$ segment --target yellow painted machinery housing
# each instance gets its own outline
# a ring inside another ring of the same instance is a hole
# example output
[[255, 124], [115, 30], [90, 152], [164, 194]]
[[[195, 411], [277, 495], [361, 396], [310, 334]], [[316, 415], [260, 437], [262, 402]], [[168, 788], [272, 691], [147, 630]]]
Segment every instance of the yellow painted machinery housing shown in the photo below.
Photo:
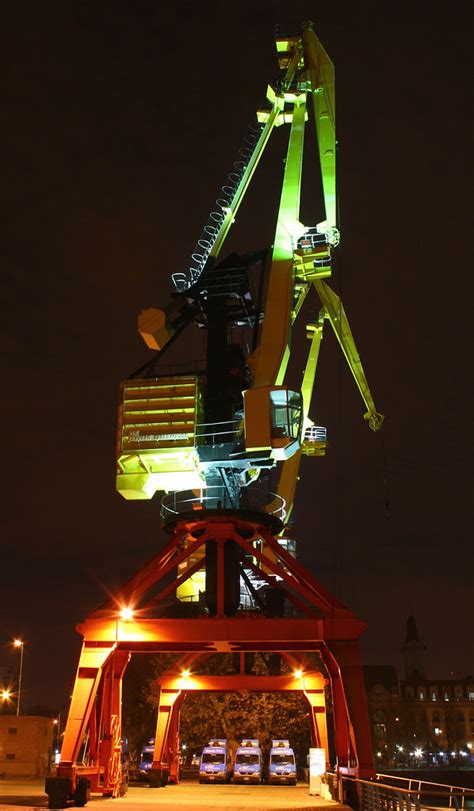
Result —
[[199, 469], [195, 440], [196, 425], [201, 413], [201, 389], [199, 377], [194, 376], [169, 377], [126, 380], [121, 386], [121, 403], [119, 413], [117, 452], [117, 490], [126, 499], [151, 499], [156, 491], [182, 490], [202, 487], [203, 481]]

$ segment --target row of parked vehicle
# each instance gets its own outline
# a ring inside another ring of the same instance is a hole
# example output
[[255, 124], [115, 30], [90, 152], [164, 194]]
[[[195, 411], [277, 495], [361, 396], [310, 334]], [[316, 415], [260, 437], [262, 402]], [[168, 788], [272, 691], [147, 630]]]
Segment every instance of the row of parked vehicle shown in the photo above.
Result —
[[270, 783], [285, 783], [291, 785], [296, 785], [296, 769], [295, 756], [288, 740], [280, 739], [273, 740], [268, 759], [265, 763], [258, 739], [243, 739], [233, 758], [233, 752], [228, 748], [226, 739], [214, 739], [203, 749], [199, 769], [199, 783], [226, 782], [257, 784], [266, 781]]
[[296, 786], [296, 768], [295, 755], [289, 741], [281, 739], [273, 740], [268, 759], [264, 759], [260, 745], [256, 738], [244, 738], [237, 749], [233, 758], [232, 752], [228, 747], [225, 738], [209, 741], [202, 751], [201, 760], [199, 767], [199, 783], [231, 782], [238, 783], [260, 783], [264, 781], [271, 783], [283, 783]]
[[[211, 739], [203, 749], [199, 762], [199, 783], [227, 782], [257, 784], [263, 782], [296, 785], [297, 780], [295, 756], [288, 740], [282, 739], [273, 740], [268, 758], [264, 758], [259, 743], [258, 739], [243, 739], [234, 754], [232, 750], [228, 747], [226, 739]], [[153, 760], [154, 747], [155, 739], [150, 739], [142, 750], [139, 767], [139, 772], [142, 779], [146, 779]]]

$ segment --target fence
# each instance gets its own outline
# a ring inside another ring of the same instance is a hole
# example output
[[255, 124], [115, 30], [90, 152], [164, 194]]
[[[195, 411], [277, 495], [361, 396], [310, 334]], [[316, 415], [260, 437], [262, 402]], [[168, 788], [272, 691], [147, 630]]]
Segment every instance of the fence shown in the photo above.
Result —
[[[451, 808], [461, 811], [465, 809], [474, 808], [474, 789], [441, 784], [410, 778], [396, 777], [377, 773], [376, 781], [366, 781], [339, 774], [328, 773], [326, 777], [333, 799], [346, 803], [355, 811], [427, 811], [431, 809]], [[389, 780], [399, 784], [390, 786]]]

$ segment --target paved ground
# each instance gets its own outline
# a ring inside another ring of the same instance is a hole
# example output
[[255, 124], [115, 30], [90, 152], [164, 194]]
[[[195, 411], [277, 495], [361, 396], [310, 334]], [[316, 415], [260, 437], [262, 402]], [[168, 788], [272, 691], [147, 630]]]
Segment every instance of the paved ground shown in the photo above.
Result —
[[[169, 785], [165, 788], [151, 789], [147, 786], [131, 786], [126, 796], [115, 800], [91, 799], [86, 808], [91, 810], [98, 809], [104, 811], [104, 803], [112, 806], [113, 811], [147, 811], [148, 807], [154, 805], [169, 811], [191, 811], [198, 809], [238, 811], [313, 811], [350, 811], [349, 807], [310, 795], [308, 785], [300, 782], [296, 787], [278, 786], [201, 785], [193, 781], [186, 781], [176, 785]], [[47, 797], [44, 793], [44, 781], [32, 780], [0, 780], [0, 811], [18, 811], [18, 806], [22, 806], [22, 811], [47, 808]]]

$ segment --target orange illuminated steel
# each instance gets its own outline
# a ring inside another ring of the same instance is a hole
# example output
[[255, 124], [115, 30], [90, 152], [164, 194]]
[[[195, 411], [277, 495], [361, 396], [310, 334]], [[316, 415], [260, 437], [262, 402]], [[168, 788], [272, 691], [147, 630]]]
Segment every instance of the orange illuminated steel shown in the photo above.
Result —
[[[215, 511], [202, 511], [202, 515], [178, 517], [168, 528], [171, 537], [167, 545], [119, 590], [77, 627], [84, 640], [57, 775], [69, 781], [72, 796], [80, 778], [87, 778], [93, 791], [115, 797], [121, 793], [120, 741], [121, 735], [121, 687], [123, 674], [132, 653], [182, 653], [174, 672], [165, 673], [159, 680], [160, 692], [152, 776], [156, 785], [179, 780], [179, 712], [187, 692], [198, 690], [284, 692], [300, 690], [308, 700], [313, 744], [328, 749], [325, 688], [327, 683], [334, 717], [334, 745], [338, 769], [365, 777], [373, 775], [372, 757], [358, 639], [365, 626], [312, 577], [275, 539], [266, 514], [251, 519], [243, 513], [219, 514]], [[227, 617], [225, 607], [224, 546], [230, 542], [238, 548], [242, 563], [253, 568], [270, 589], [279, 589], [293, 608], [293, 616], [268, 617], [262, 611], [242, 612]], [[217, 545], [216, 614], [183, 619], [157, 617], [161, 605], [204, 561], [200, 557], [177, 577], [178, 566], [208, 542]], [[291, 666], [291, 675], [249, 675], [244, 672], [244, 654], [260, 652], [264, 655], [278, 652]], [[230, 676], [199, 675], [199, 663], [214, 653], [240, 654], [240, 672]], [[324, 672], [303, 672], [307, 653], [318, 653]], [[89, 765], [78, 764], [79, 754], [87, 729], [90, 742]], [[124, 608], [128, 609], [129, 620], [120, 619]]]

